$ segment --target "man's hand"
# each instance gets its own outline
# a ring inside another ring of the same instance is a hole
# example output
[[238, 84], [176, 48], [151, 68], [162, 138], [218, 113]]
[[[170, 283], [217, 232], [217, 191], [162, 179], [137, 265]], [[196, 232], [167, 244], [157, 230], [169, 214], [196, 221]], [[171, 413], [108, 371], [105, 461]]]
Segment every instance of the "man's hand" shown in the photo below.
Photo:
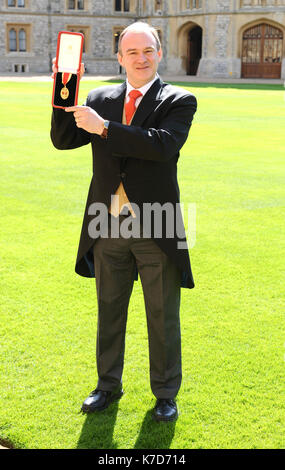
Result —
[[100, 135], [102, 134], [104, 127], [104, 120], [96, 111], [89, 107], [85, 106], [74, 106], [65, 108], [65, 112], [73, 112], [77, 127], [81, 128], [90, 133], [94, 133]]
[[[55, 66], [56, 58], [53, 58], [52, 61], [52, 71], [53, 71], [52, 75], [52, 79], [54, 79], [55, 75], [58, 71], [57, 67]], [[84, 63], [81, 63], [80, 72], [80, 79], [81, 79], [85, 71]]]

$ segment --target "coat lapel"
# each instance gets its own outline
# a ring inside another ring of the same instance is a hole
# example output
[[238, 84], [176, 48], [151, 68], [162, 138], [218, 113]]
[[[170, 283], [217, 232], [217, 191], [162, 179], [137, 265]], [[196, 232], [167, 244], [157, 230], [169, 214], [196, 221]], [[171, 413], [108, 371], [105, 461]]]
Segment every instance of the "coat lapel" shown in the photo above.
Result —
[[[135, 113], [131, 124], [136, 126], [140, 126], [155, 109], [159, 105], [162, 100], [160, 98], [160, 94], [162, 86], [162, 81], [159, 77], [153, 84], [144, 96], [139, 105]], [[126, 89], [126, 83], [124, 82], [115, 89], [113, 93], [109, 96], [105, 98], [104, 105], [104, 118], [109, 120], [113, 120], [117, 122], [122, 122], [122, 118]]]
[[159, 99], [162, 86], [162, 82], [159, 77], [153, 84], [144, 96], [139, 105], [136, 111], [132, 120], [131, 124], [135, 126], [141, 126], [147, 118], [155, 109], [161, 102], [163, 100]]

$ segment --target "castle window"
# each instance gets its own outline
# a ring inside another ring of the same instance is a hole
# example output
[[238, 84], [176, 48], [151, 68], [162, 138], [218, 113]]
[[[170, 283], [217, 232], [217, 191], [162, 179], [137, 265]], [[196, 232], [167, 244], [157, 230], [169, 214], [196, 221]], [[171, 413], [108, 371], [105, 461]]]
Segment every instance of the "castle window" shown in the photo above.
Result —
[[25, 7], [25, 0], [7, 0], [7, 6], [10, 7]]
[[15, 29], [13, 27], [9, 32], [9, 50], [12, 51], [17, 51], [17, 34]]
[[84, 0], [68, 0], [67, 9], [72, 10], [84, 10]]
[[275, 6], [279, 6], [284, 5], [284, 0], [240, 0], [240, 6], [241, 8], [246, 7], [260, 7]]
[[16, 24], [11, 25], [7, 25], [7, 52], [25, 52], [29, 51], [30, 47], [30, 25]]
[[19, 32], [19, 51], [26, 51], [26, 31], [24, 29], [20, 29]]
[[122, 12], [120, 11], [129, 12], [130, 10], [130, 1], [128, 0], [115, 0], [115, 11]]
[[194, 9], [200, 9], [202, 6], [202, 0], [183, 0], [182, 10], [183, 9], [191, 10]]

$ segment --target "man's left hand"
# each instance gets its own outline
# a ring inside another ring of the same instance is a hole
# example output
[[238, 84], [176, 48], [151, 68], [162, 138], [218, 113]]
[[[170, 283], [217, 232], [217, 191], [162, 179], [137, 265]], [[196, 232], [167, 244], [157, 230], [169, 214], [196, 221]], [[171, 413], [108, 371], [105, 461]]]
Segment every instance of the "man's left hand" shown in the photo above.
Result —
[[104, 120], [96, 111], [91, 108], [87, 106], [74, 106], [65, 108], [65, 112], [73, 112], [77, 127], [81, 128], [90, 133], [94, 133], [100, 135], [102, 134], [104, 127]]

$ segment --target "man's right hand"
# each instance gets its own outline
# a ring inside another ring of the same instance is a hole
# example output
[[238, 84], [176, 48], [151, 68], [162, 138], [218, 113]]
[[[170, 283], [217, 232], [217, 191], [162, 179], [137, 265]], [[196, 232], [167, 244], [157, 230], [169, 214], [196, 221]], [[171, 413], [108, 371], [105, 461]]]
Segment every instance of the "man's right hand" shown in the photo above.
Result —
[[[56, 74], [58, 70], [55, 64], [56, 60], [56, 58], [53, 58], [52, 61], [52, 79], [54, 79], [55, 75]], [[84, 63], [81, 63], [80, 70], [80, 76], [79, 78], [81, 79], [85, 71]]]

